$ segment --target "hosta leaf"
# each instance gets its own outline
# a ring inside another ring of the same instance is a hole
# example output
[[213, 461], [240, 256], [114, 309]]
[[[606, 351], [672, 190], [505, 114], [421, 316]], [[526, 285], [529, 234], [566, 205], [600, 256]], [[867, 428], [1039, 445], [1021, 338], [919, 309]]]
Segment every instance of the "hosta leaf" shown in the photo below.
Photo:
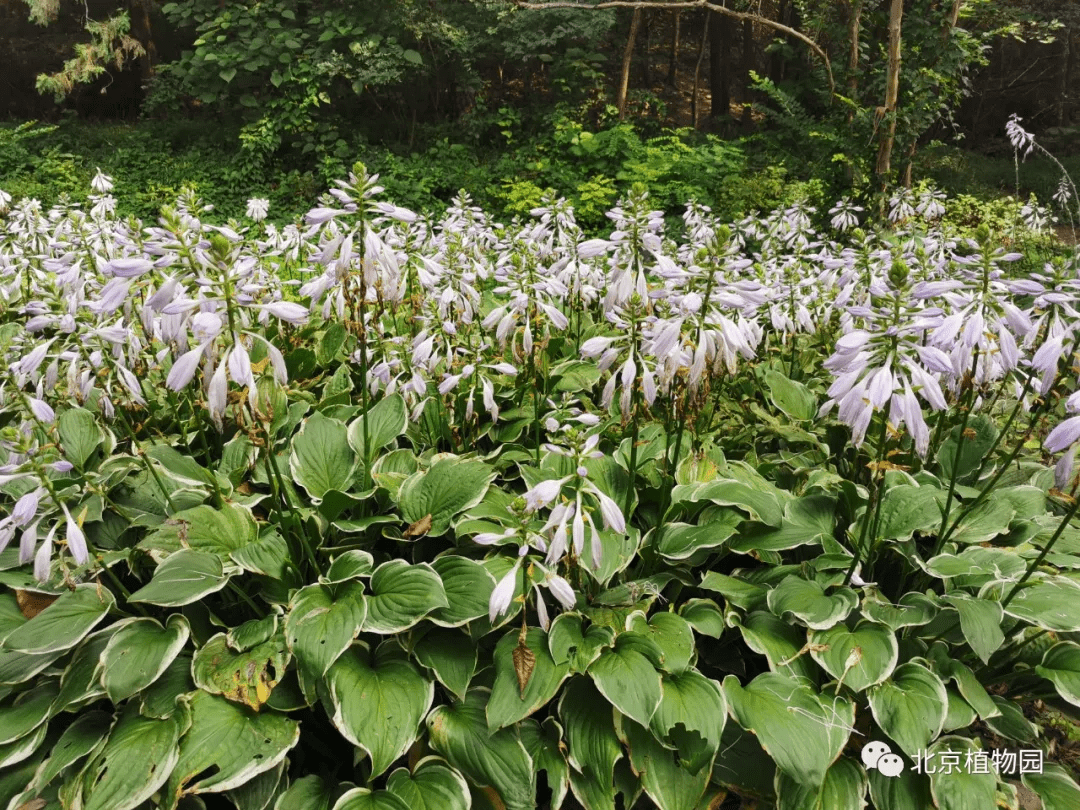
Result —
[[677, 522], [664, 525], [656, 551], [666, 560], [673, 562], [684, 560], [703, 550], [716, 548], [724, 545], [735, 532], [739, 525], [745, 521], [745, 515], [733, 508], [721, 508], [715, 518], [701, 525], [693, 525]]
[[171, 555], [158, 566], [150, 582], [132, 594], [128, 601], [140, 602], [169, 607], [177, 607], [199, 601], [208, 595], [224, 588], [228, 581], [220, 557], [210, 553], [188, 550], [181, 550]]
[[179, 760], [168, 781], [167, 793], [170, 797], [191, 794], [223, 792], [240, 786], [261, 773], [275, 768], [299, 740], [299, 723], [272, 711], [253, 712], [249, 708], [197, 689], [190, 697], [191, 727], [181, 740]]
[[184, 546], [195, 551], [208, 552], [225, 556], [258, 540], [258, 530], [250, 509], [233, 504], [227, 504], [221, 508], [203, 505], [177, 513], [173, 519], [181, 524], [179, 536]]
[[815, 419], [818, 410], [816, 398], [805, 385], [790, 379], [780, 372], [775, 370], [765, 371], [764, 379], [769, 395], [770, 400], [781, 412], [795, 420], [806, 421]]
[[358, 463], [357, 456], [348, 441], [348, 430], [345, 424], [316, 412], [306, 419], [300, 430], [291, 442], [290, 467], [295, 481], [305, 490], [315, 503], [319, 503], [324, 495], [331, 490], [348, 492]]
[[704, 575], [700, 587], [704, 589], [714, 591], [721, 594], [729, 604], [746, 610], [751, 610], [766, 600], [768, 589], [741, 579], [710, 571]]
[[868, 771], [868, 780], [873, 806], [877, 810], [924, 810], [934, 807], [933, 799], [931, 795], [929, 778], [906, 767], [897, 777], [886, 777], [875, 768]]
[[103, 654], [114, 634], [136, 619], [130, 618], [113, 624], [91, 634], [76, 647], [69, 662], [62, 675], [60, 693], [53, 710], [54, 714], [67, 710], [74, 710], [87, 701], [91, 701], [106, 694], [101, 679]]
[[457, 627], [488, 614], [490, 597], [495, 585], [495, 578], [483, 565], [465, 557], [446, 555], [435, 559], [431, 565], [442, 581], [448, 606], [433, 610], [428, 618], [436, 624], [446, 627]]
[[685, 767], [679, 763], [676, 752], [663, 747], [650, 732], [630, 719], [619, 715], [616, 719], [616, 726], [620, 737], [627, 746], [633, 771], [640, 777], [643, 788], [659, 810], [695, 810], [708, 785], [711, 773], [711, 758], [696, 769]]
[[324, 676], [331, 666], [349, 647], [359, 633], [367, 614], [367, 603], [362, 583], [347, 581], [332, 591], [323, 585], [310, 585], [295, 593], [285, 621], [285, 632], [288, 645], [295, 655], [302, 679], [309, 696], [313, 696], [314, 685]]
[[836, 521], [835, 517], [836, 501], [832, 496], [821, 494], [810, 494], [789, 501], [784, 508], [784, 517], [780, 527], [757, 526], [739, 534], [727, 547], [732, 550], [747, 553], [753, 551], [782, 551], [809, 544], [820, 545], [825, 537], [832, 537]]
[[430, 566], [425, 564], [411, 565], [400, 559], [394, 559], [380, 565], [373, 574], [370, 581], [371, 594], [367, 598], [368, 611], [363, 626], [364, 631], [387, 635], [403, 632], [414, 625], [431, 611], [449, 606], [441, 579]]
[[463, 460], [456, 457], [438, 459], [427, 471], [414, 474], [402, 483], [397, 500], [405, 522], [413, 523], [430, 515], [432, 523], [428, 533], [430, 537], [440, 536], [448, 530], [453, 516], [479, 503], [482, 499], [495, 475], [495, 471], [487, 464], [478, 460]]
[[[1037, 578], [1033, 576], [1016, 594], [1010, 603], [1003, 607], [1005, 614], [1031, 623], [1041, 628], [1055, 632], [1072, 632], [1080, 630], [1080, 584], [1063, 576], [1049, 576]], [[980, 592], [980, 598], [994, 598], [1002, 587], [1002, 583], [990, 583]], [[1006, 590], [1011, 590], [1012, 584], [1005, 584]]]
[[354, 646], [336, 661], [327, 675], [327, 709], [335, 726], [347, 740], [361, 749], [370, 757], [373, 777], [381, 774], [410, 747], [417, 737], [419, 726], [430, 706], [434, 695], [433, 684], [422, 676], [414, 665], [384, 645], [372, 659], [361, 646]]
[[1004, 635], [1000, 626], [1003, 616], [1000, 602], [972, 597], [963, 593], [943, 595], [942, 599], [959, 613], [961, 628], [966, 639], [974, 651], [984, 663], [988, 663], [990, 657], [1004, 642]]
[[405, 768], [400, 768], [391, 773], [386, 784], [386, 790], [401, 799], [410, 810], [469, 810], [471, 803], [468, 785], [463, 777], [438, 757], [426, 757], [418, 762], [411, 772]]
[[133, 710], [128, 710], [113, 728], [105, 745], [91, 760], [81, 779], [85, 810], [133, 810], [160, 789], [168, 779], [179, 758], [178, 741], [185, 728], [179, 716], [168, 719], [160, 720], [143, 717]]
[[288, 781], [284, 774], [288, 761], [284, 760], [273, 769], [262, 773], [237, 788], [230, 790], [227, 794], [230, 800], [238, 810], [267, 810], [277, 794], [284, 788]]
[[385, 790], [373, 791], [363, 788], [353, 788], [342, 795], [334, 805], [332, 810], [409, 810], [409, 805], [396, 795]]
[[[365, 415], [362, 415], [348, 425], [347, 438], [349, 444], [363, 462], [370, 464], [374, 461], [379, 450], [404, 433], [408, 424], [408, 414], [404, 399], [398, 394], [393, 394], [384, 398], [372, 406]], [[370, 448], [364, 449], [364, 434], [365, 422], [367, 422], [367, 430]]]
[[115, 599], [110, 591], [94, 584], [82, 584], [63, 594], [56, 601], [35, 617], [8, 634], [3, 643], [4, 648], [17, 652], [37, 655], [70, 649], [85, 637], [104, 617], [115, 604]]
[[89, 459], [102, 443], [103, 434], [93, 413], [83, 408], [68, 408], [57, 417], [57, 425], [65, 458], [73, 463], [77, 468], [82, 469]]
[[464, 698], [476, 669], [478, 660], [478, 648], [468, 635], [458, 630], [447, 628], [434, 628], [424, 635], [414, 646], [413, 653], [418, 662], [432, 671], [437, 679], [449, 690], [460, 699]]
[[927, 595], [914, 592], [904, 594], [897, 605], [892, 605], [875, 591], [870, 591], [864, 598], [862, 604], [862, 613], [868, 619], [886, 626], [894, 632], [908, 626], [921, 626], [927, 624], [935, 618], [940, 611], [936, 603]]
[[[931, 793], [936, 807], [940, 810], [979, 810], [996, 806], [995, 797], [997, 777], [990, 768], [987, 773], [979, 773], [970, 768], [963, 767], [948, 769], [939, 765], [930, 776]], [[964, 763], [969, 755], [980, 749], [972, 739], [956, 736], [945, 736], [935, 742], [926, 752], [926, 758], [931, 763], [941, 763], [943, 755], [950, 753], [958, 757], [958, 762]]]
[[155, 620], [147, 618], [139, 619], [123, 627], [114, 634], [102, 654], [102, 683], [111, 701], [118, 703], [138, 693], [158, 679], [187, 642], [189, 635], [188, 621], [181, 615], [173, 614], [169, 618], [165, 627]]
[[815, 581], [807, 580], [795, 575], [790, 575], [768, 594], [767, 601], [769, 608], [776, 616], [783, 618], [789, 613], [811, 629], [822, 630], [832, 627], [846, 618], [859, 602], [855, 592], [847, 588], [840, 588], [827, 595], [821, 585]]
[[1026, 773], [1021, 776], [1022, 783], [1037, 794], [1042, 801], [1043, 810], [1071, 810], [1080, 805], [1080, 787], [1061, 766], [1048, 764], [1044, 768], [1042, 773]]
[[599, 656], [604, 648], [609, 647], [613, 644], [616, 633], [611, 627], [591, 625], [583, 632], [583, 618], [580, 614], [568, 612], [558, 615], [551, 625], [548, 635], [548, 645], [553, 661], [557, 664], [568, 663], [572, 672], [584, 673]]
[[328, 780], [318, 775], [306, 775], [293, 782], [286, 791], [279, 796], [274, 805], [274, 810], [331, 810], [336, 794], [340, 791], [335, 789], [335, 785]]
[[533, 810], [536, 806], [536, 779], [532, 760], [514, 729], [507, 728], [489, 734], [485, 713], [485, 707], [488, 697], [487, 689], [475, 688], [470, 691], [463, 703], [435, 708], [427, 717], [430, 745], [478, 787], [490, 787], [496, 792], [507, 810]]
[[65, 652], [59, 651], [37, 655], [0, 649], [0, 686], [20, 684], [28, 681], [45, 669]]
[[778, 673], [805, 677], [814, 681], [818, 676], [814, 662], [800, 652], [804, 650], [806, 636], [803, 628], [783, 621], [774, 615], [765, 611], [754, 611], [736, 623], [745, 642], [750, 649], [766, 657], [770, 670]]
[[38, 750], [44, 741], [48, 730], [47, 724], [43, 724], [32, 732], [12, 742], [0, 745], [0, 769], [6, 769], [26, 760]]
[[881, 501], [879, 521], [879, 536], [884, 540], [901, 539], [909, 539], [915, 531], [924, 531], [939, 526], [941, 519], [941, 507], [947, 494], [940, 489], [932, 486], [914, 486], [905, 484], [891, 487], [886, 491]]
[[780, 769], [800, 784], [820, 786], [824, 781], [827, 771], [843, 750], [854, 722], [854, 705], [841, 698], [827, 698], [818, 694], [803, 682], [777, 673], [762, 673], [743, 688], [735, 676], [728, 675], [723, 682], [723, 689], [732, 715], [743, 728], [752, 732]]
[[7, 705], [0, 706], [0, 745], [11, 743], [33, 732], [49, 718], [51, 708], [59, 692], [56, 681], [49, 681], [6, 701]]
[[179, 698], [194, 689], [194, 683], [191, 677], [191, 654], [183, 650], [166, 669], [164, 673], [140, 694], [140, 712], [145, 716], [160, 719], [170, 717], [177, 710]]
[[197, 687], [212, 694], [221, 695], [229, 700], [248, 706], [256, 711], [267, 701], [274, 686], [283, 677], [291, 656], [286, 645], [284, 636], [279, 634], [245, 652], [237, 653], [228, 646], [226, 634], [217, 634], [195, 653], [192, 662], [192, 676]]
[[229, 647], [237, 652], [244, 652], [267, 641], [277, 633], [279, 622], [277, 614], [270, 614], [262, 618], [250, 620], [235, 628], [230, 629], [226, 635], [226, 640]]
[[937, 676], [921, 663], [910, 661], [896, 668], [888, 680], [870, 689], [869, 702], [875, 720], [880, 728], [911, 758], [926, 750], [929, 743], [939, 735], [945, 720], [947, 708], [947, 697], [945, 686]]
[[687, 670], [694, 652], [694, 641], [692, 629], [684, 618], [675, 613], [664, 611], [647, 618], [643, 612], [635, 612], [627, 619], [627, 629], [635, 632], [651, 640], [660, 650], [662, 655], [661, 666], [665, 671], [678, 673]]
[[663, 679], [663, 699], [651, 722], [651, 730], [657, 739], [675, 748], [678, 752], [682, 766], [696, 773], [699, 768], [711, 766], [719, 747], [727, 717], [727, 704], [719, 684], [693, 669], [676, 674], [664, 674]]
[[363, 577], [369, 576], [374, 568], [372, 555], [366, 551], [353, 549], [336, 556], [333, 560], [324, 578], [324, 584], [336, 584]]
[[553, 717], [548, 716], [541, 725], [532, 719], [523, 720], [518, 726], [521, 741], [532, 759], [535, 771], [545, 771], [547, 784], [552, 793], [550, 804], [551, 810], [559, 810], [569, 788], [569, 769], [562, 729]]
[[79, 761], [95, 750], [103, 746], [108, 738], [113, 721], [112, 715], [102, 711], [92, 711], [80, 715], [63, 733], [53, 746], [48, 759], [42, 765], [31, 784], [32, 789], [39, 790], [49, 784], [67, 767]]
[[532, 654], [533, 667], [525, 679], [525, 687], [521, 686], [522, 677], [514, 660], [514, 652], [519, 643], [519, 633], [515, 630], [504, 635], [497, 644], [493, 655], [495, 678], [486, 708], [486, 713], [489, 729], [493, 732], [517, 722], [547, 704], [556, 693], [569, 671], [568, 663], [556, 664], [548, 650], [548, 634], [540, 628], [529, 628], [524, 639], [524, 644]]
[[638, 634], [628, 632], [619, 635], [613, 647], [604, 650], [594, 663], [589, 667], [588, 672], [599, 690], [618, 710], [647, 727], [662, 698], [661, 676], [656, 667], [659, 663], [658, 650], [649, 642]]
[[[615, 764], [624, 754], [614, 727], [614, 710], [588, 679], [579, 677], [571, 680], [560, 696], [558, 712], [566, 733], [569, 761], [571, 765], [570, 778], [573, 792], [584, 805], [593, 806], [588, 797], [595, 795], [603, 797], [613, 796], [613, 773]], [[610, 799], [610, 808], [615, 805]]]
[[866, 805], [865, 797], [868, 787], [867, 775], [861, 766], [852, 759], [842, 757], [829, 768], [824, 782], [820, 789], [800, 784], [779, 770], [776, 777], [777, 810], [863, 810]]
[[1033, 743], [1039, 733], [1038, 728], [1025, 717], [1022, 709], [1016, 702], [1000, 696], [995, 695], [991, 697], [998, 710], [996, 716], [987, 719], [986, 724], [994, 733], [1005, 739], [1017, 741], [1023, 743]]
[[813, 659], [835, 679], [840, 680], [853, 691], [859, 692], [886, 679], [895, 668], [898, 657], [898, 646], [894, 633], [884, 626], [863, 620], [851, 631], [841, 624], [824, 631], [812, 631], [809, 637], [810, 649]]
[[1080, 706], [1080, 645], [1070, 641], [1062, 641], [1047, 650], [1040, 665], [1034, 668], [1039, 675], [1051, 681], [1060, 696], [1073, 705]]
[[[717, 505], [734, 507], [748, 515], [751, 520], [774, 527], [781, 526], [783, 519], [782, 507], [776, 496], [771, 492], [755, 488], [746, 483], [732, 479], [717, 479], [703, 485], [692, 485], [685, 494], [690, 496], [686, 499], [696, 502], [707, 500]], [[672, 499], [678, 502], [682, 487], [677, 487]]]

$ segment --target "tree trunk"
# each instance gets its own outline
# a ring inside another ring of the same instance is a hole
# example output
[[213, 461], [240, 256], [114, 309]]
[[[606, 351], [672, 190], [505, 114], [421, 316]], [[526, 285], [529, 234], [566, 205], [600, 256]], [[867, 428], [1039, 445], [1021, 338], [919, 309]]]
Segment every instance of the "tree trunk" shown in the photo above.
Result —
[[[851, 6], [849, 26], [848, 90], [850, 98], [854, 101], [858, 92], [859, 80], [860, 42], [861, 18], [863, 7], [863, 0], [851, 0]], [[848, 113], [848, 123], [852, 122], [854, 114], [853, 110]]]
[[698, 96], [699, 98], [700, 75], [710, 31], [709, 26], [711, 18], [714, 15], [710, 12], [706, 12], [702, 33], [701, 41], [695, 67], [691, 103], [692, 125], [694, 129], [697, 129], [699, 118], [698, 113], [699, 109]]
[[652, 80], [650, 66], [650, 59], [652, 24], [652, 18], [648, 10], [645, 10], [643, 14], [642, 26], [643, 32], [643, 45], [642, 80], [643, 85], [647, 88], [651, 88]]
[[[775, 83], [782, 81], [783, 71], [783, 58], [779, 50], [774, 49], [769, 61], [769, 78]], [[777, 10], [777, 20], [782, 23], [786, 24], [787, 4], [788, 0], [779, 0]]]
[[1061, 80], [1058, 99], [1058, 125], [1065, 128], [1070, 122], [1070, 92], [1071, 88], [1070, 77], [1072, 62], [1072, 49], [1071, 45], [1072, 31], [1071, 26], [1066, 28], [1065, 32], [1062, 38], [1063, 46]]
[[641, 24], [642, 9], [634, 8], [632, 15], [630, 29], [626, 45], [624, 49], [623, 58], [617, 97], [617, 106], [620, 120], [624, 119], [628, 92], [629, 78], [635, 41]]
[[891, 0], [888, 30], [889, 34], [887, 79], [884, 112], [886, 130], [882, 138], [877, 160], [876, 172], [883, 184], [887, 185], [890, 172], [891, 155], [895, 139], [896, 125], [896, 112], [901, 61], [901, 35], [904, 0]]
[[129, 0], [129, 9], [132, 35], [144, 48], [145, 54], [140, 60], [140, 73], [144, 85], [148, 84], [157, 61], [156, 47], [153, 39], [150, 16], [150, 0]]
[[731, 45], [730, 28], [730, 21], [725, 15], [710, 13], [709, 31], [710, 35], [710, 80], [711, 102], [710, 116], [716, 120], [730, 113], [730, 98], [728, 60]]
[[681, 27], [681, 11], [676, 9], [673, 13], [673, 31], [669, 61], [667, 81], [672, 87], [677, 86], [677, 70], [680, 41]]
[[743, 106], [742, 124], [744, 129], [748, 130], [752, 128], [753, 80], [751, 76], [754, 66], [754, 41], [753, 22], [749, 19], [744, 19], [742, 30], [742, 70], [744, 82], [744, 88], [742, 100]]

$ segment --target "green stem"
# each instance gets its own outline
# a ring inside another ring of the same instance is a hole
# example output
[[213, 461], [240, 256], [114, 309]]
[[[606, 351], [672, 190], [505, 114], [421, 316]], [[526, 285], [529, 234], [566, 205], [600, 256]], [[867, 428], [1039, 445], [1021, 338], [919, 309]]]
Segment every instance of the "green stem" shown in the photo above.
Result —
[[878, 504], [881, 499], [881, 485], [876, 467], [883, 461], [886, 447], [887, 419], [885, 412], [880, 413], [881, 423], [877, 438], [877, 452], [875, 469], [872, 474], [872, 503], [868, 503], [862, 522], [858, 544], [854, 550], [853, 558], [843, 581], [843, 587], [848, 586], [860, 562], [863, 551], [866, 547], [868, 531], [872, 520], [872, 514], [877, 512]]
[[177, 511], [169, 493], [164, 486], [163, 482], [157, 472], [149, 458], [138, 444], [133, 428], [120, 407], [115, 407], [114, 412], [120, 417], [119, 421], [123, 425], [131, 443], [133, 453], [140, 458], [162, 494], [171, 513], [175, 513]]
[[[931, 557], [938, 555], [944, 545], [945, 533], [955, 493], [961, 454], [964, 445], [966, 428], [973, 404], [969, 401], [962, 416], [956, 450], [954, 454], [947, 497], [943, 510], [942, 519], [939, 529], [936, 543]], [[972, 376], [972, 390], [974, 390], [974, 378], [978, 362], [978, 353], [976, 352], [973, 361]]]

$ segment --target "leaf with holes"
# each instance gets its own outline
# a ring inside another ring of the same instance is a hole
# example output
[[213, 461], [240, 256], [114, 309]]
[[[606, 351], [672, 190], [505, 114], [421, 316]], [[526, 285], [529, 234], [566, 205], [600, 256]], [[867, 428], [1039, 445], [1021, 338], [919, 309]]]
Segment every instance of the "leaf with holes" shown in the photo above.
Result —
[[256, 711], [267, 701], [273, 688], [284, 675], [291, 656], [286, 644], [284, 635], [279, 634], [245, 652], [237, 653], [229, 647], [226, 634], [221, 633], [214, 636], [195, 653], [192, 663], [192, 675], [196, 686], [212, 694], [221, 695], [231, 701], [248, 706]]
[[711, 759], [695, 768], [686, 767], [677, 757], [683, 752], [667, 749], [646, 729], [627, 717], [616, 715], [616, 730], [629, 751], [631, 767], [640, 778], [643, 788], [659, 810], [695, 810], [708, 785], [711, 772]]
[[261, 773], [275, 768], [299, 740], [300, 724], [276, 712], [264, 710], [257, 714], [247, 707], [197, 689], [190, 697], [191, 726], [181, 740], [179, 759], [171, 774], [166, 788], [167, 796], [175, 799], [182, 795], [223, 792], [240, 786]]

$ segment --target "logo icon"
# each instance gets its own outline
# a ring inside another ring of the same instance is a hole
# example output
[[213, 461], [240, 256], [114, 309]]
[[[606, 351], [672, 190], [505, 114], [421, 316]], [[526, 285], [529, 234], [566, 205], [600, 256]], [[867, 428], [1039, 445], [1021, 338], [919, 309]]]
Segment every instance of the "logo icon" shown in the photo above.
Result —
[[892, 778], [900, 775], [904, 769], [904, 762], [900, 756], [893, 753], [888, 745], [881, 741], [870, 741], [862, 748], [861, 755], [862, 760], [867, 769], [877, 769], [883, 776]]

